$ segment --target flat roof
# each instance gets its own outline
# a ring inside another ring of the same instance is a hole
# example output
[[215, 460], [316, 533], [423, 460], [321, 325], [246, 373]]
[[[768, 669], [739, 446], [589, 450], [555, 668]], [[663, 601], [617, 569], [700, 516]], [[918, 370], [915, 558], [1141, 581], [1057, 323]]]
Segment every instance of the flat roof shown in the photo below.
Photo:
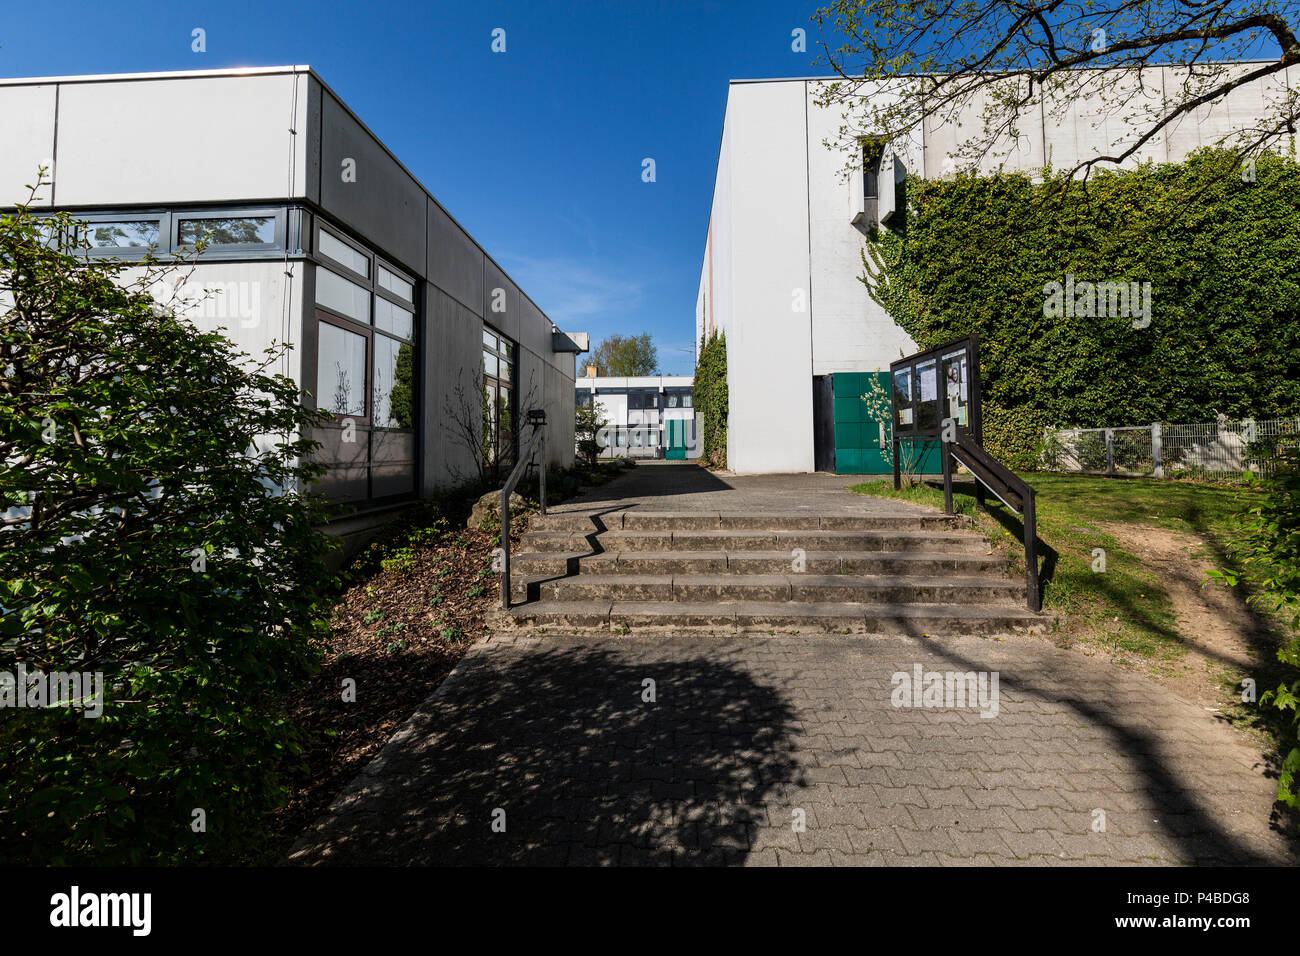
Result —
[[263, 75], [273, 75], [289, 73], [313, 73], [309, 65], [287, 65], [268, 67], [240, 67], [206, 70], [121, 73], [12, 78], [0, 78], [0, 86], [60, 84], [141, 80]]

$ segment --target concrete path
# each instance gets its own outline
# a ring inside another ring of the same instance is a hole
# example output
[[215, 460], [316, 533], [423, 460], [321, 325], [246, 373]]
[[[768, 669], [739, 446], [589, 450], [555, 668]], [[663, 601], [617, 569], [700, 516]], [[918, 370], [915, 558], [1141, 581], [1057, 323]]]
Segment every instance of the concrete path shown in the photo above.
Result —
[[[708, 639], [497, 637], [478, 643], [434, 696], [293, 850], [290, 861], [301, 864], [670, 864], [821, 865], [1295, 863], [1285, 837], [1270, 825], [1273, 788], [1253, 747], [1197, 706], [1104, 663], [1033, 640], [777, 636]], [[999, 672], [996, 717], [970, 707], [894, 707], [895, 672], [911, 675], [919, 664], [923, 672]]]
[[[296, 864], [577, 864], [910, 865], [1295, 863], [1293, 844], [1273, 815], [1274, 783], [1248, 740], [1204, 710], [1112, 664], [1055, 647], [1047, 639], [766, 633], [724, 636], [572, 636], [527, 633], [489, 637], [475, 645], [433, 696], [291, 851]], [[668, 511], [868, 513], [926, 510], [844, 492], [849, 478], [818, 475], [718, 479], [692, 464], [645, 465], [557, 511], [591, 512], [608, 508]], [[905, 701], [901, 690], [950, 673], [984, 680], [983, 706], [959, 694]]]
[[627, 473], [549, 510], [555, 513], [596, 513], [614, 510], [639, 510], [651, 512], [699, 511], [736, 514], [783, 513], [806, 513], [824, 515], [929, 514], [933, 511], [905, 502], [848, 493], [844, 488], [857, 482], [872, 480], [873, 476], [849, 476], [824, 474], [719, 476], [691, 462], [650, 461], [641, 463]]

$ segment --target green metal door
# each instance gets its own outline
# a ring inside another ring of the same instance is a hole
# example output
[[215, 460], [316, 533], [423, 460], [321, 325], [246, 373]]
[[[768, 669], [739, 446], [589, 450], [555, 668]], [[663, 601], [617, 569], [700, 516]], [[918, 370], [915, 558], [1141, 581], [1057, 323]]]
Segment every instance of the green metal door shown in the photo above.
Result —
[[669, 420], [665, 423], [666, 429], [666, 443], [665, 460], [686, 460], [686, 420]]
[[[877, 475], [892, 474], [893, 467], [886, 453], [891, 436], [889, 425], [872, 419], [862, 396], [867, 393], [872, 379], [876, 380], [886, 396], [892, 396], [889, 372], [836, 373], [831, 377], [834, 407], [835, 469], [837, 474], [858, 474]], [[914, 474], [937, 474], [941, 468], [938, 447], [936, 443], [918, 444], [913, 453], [920, 456]], [[909, 454], [904, 446], [903, 455]]]
[[870, 380], [876, 379], [888, 395], [889, 373], [836, 373], [831, 377], [834, 407], [835, 465], [837, 474], [892, 474], [892, 468], [884, 454], [884, 440], [888, 435], [888, 429], [870, 417], [866, 403], [862, 399]]

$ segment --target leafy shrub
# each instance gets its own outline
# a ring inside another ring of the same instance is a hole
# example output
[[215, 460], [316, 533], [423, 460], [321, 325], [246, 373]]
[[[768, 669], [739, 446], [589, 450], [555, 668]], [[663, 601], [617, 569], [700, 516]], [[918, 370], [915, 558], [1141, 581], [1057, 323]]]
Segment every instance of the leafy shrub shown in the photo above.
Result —
[[277, 702], [318, 665], [318, 639], [324, 636], [325, 541], [313, 528], [320, 512], [300, 492], [321, 470], [308, 462], [317, 445], [299, 438], [315, 419], [300, 406], [298, 384], [267, 371], [279, 350], [254, 363], [217, 332], [202, 332], [151, 299], [147, 290], [166, 273], [148, 259], [139, 278], [126, 282], [117, 266], [43, 240], [42, 235], [71, 236], [75, 223], [62, 213], [37, 223], [23, 207], [0, 218], [0, 290], [10, 305], [0, 316], [0, 493], [0, 599], [0, 671], [101, 672], [104, 710], [96, 720], [67, 707], [0, 709], [0, 855], [11, 861], [125, 863], [237, 859], [261, 845], [260, 818], [283, 801], [285, 757], [300, 750], [301, 738]]
[[716, 333], [706, 340], [702, 337], [693, 383], [694, 406], [701, 417], [703, 430], [701, 456], [706, 465], [716, 468], [727, 468], [727, 426], [729, 411], [729, 396], [727, 380], [727, 359], [725, 335]]
[[1258, 588], [1256, 601], [1270, 602], [1283, 616], [1291, 635], [1276, 655], [1292, 676], [1260, 697], [1261, 704], [1271, 705], [1284, 715], [1289, 712], [1290, 733], [1277, 788], [1278, 798], [1293, 808], [1300, 809], [1300, 454], [1293, 449], [1286, 452], [1275, 468], [1261, 477], [1260, 485], [1265, 494], [1262, 502], [1242, 515], [1242, 533], [1234, 549], [1241, 561], [1241, 572], [1230, 570], [1211, 572], [1211, 576], [1232, 587], [1244, 580]]
[[1034, 469], [1040, 466], [1043, 450], [1043, 435], [1046, 418], [1038, 409], [1032, 407], [1004, 408], [994, 405], [985, 404], [982, 409], [983, 423], [982, 429], [984, 447], [996, 458], [1011, 469], [1021, 471]]
[[1081, 434], [1075, 444], [1076, 454], [1084, 470], [1091, 471], [1104, 471], [1107, 467], [1107, 454], [1104, 433], [1092, 431]]

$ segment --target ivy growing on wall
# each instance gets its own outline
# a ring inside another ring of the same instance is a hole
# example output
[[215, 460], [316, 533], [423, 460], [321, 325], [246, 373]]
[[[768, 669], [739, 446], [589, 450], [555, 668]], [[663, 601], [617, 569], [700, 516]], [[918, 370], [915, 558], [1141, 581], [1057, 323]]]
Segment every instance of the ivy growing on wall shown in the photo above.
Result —
[[1226, 151], [1203, 150], [1180, 164], [1146, 165], [1132, 170], [1094, 174], [1085, 185], [1053, 175], [1036, 184], [1023, 174], [911, 182], [906, 226], [901, 234], [877, 234], [864, 252], [865, 284], [877, 300], [922, 349], [974, 333], [981, 336], [986, 445], [1014, 466], [1029, 466], [1044, 425], [1088, 427], [1208, 421], [1221, 412], [1232, 418], [1291, 416], [1300, 408], [1300, 169], [1294, 159], [1265, 154], [1245, 169]]
[[693, 384], [693, 397], [696, 410], [703, 420], [702, 461], [710, 467], [727, 468], [727, 427], [729, 404], [725, 334], [716, 333], [707, 339], [702, 335]]

